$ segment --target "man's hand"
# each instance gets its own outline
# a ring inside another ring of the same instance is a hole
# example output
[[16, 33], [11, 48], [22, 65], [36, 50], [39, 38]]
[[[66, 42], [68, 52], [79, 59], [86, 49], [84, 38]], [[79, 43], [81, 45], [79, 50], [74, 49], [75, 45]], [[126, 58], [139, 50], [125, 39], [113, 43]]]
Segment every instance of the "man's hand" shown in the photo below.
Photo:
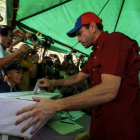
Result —
[[41, 84], [37, 85], [41, 88], [45, 87], [54, 86], [55, 86], [54, 82], [52, 82], [56, 80], [49, 80], [45, 78], [43, 78], [41, 79], [37, 82]]
[[27, 39], [32, 38], [32, 33], [28, 32], [27, 34], [26, 32], [26, 37]]
[[[32, 117], [32, 120], [25, 125], [21, 130], [21, 133], [25, 132], [28, 128], [30, 128], [33, 124], [37, 122], [37, 123], [30, 133], [31, 134], [33, 134], [39, 127], [43, 122], [47, 121], [51, 118], [57, 113], [56, 111], [55, 100], [43, 98], [35, 97], [33, 97], [33, 100], [39, 102], [37, 103], [32, 105], [24, 108], [20, 110], [15, 114], [18, 115], [19, 115], [26, 112], [28, 113], [23, 116], [15, 122], [15, 125], [17, 125], [31, 117]], [[28, 110], [29, 111], [31, 112], [28, 112]]]
[[31, 53], [32, 50], [33, 49], [25, 45], [22, 45], [19, 50], [20, 50], [20, 56], [22, 56], [22, 54]]
[[18, 34], [22, 34], [22, 30], [16, 29], [14, 30], [13, 31], [13, 36], [19, 38], [21, 36]]

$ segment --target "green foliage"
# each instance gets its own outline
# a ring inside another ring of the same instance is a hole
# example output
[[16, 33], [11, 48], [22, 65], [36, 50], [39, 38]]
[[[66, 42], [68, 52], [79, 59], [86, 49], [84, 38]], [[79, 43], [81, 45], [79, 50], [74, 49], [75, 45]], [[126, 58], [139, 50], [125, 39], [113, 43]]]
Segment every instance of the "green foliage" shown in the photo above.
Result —
[[6, 11], [5, 6], [6, 8], [5, 4], [6, 6], [6, 0], [1, 0], [0, 3], [0, 12], [4, 12], [5, 14]]

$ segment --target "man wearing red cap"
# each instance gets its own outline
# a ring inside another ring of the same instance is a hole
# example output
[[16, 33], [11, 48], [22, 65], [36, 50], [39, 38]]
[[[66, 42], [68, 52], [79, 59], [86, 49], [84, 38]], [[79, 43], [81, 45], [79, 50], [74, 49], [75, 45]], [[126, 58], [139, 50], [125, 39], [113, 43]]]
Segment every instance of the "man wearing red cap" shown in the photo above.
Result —
[[55, 100], [46, 99], [38, 98], [32, 98], [39, 103], [26, 107], [17, 112], [17, 115], [27, 111], [31, 111], [18, 120], [17, 120], [15, 124], [18, 124], [30, 117], [33, 117], [32, 121], [25, 126], [22, 130], [23, 133], [28, 128], [34, 123], [38, 121], [37, 125], [30, 133], [34, 133], [41, 123], [49, 119], [57, 113], [57, 112], [62, 111], [77, 110], [86, 108], [93, 107], [93, 110], [91, 118], [91, 127], [90, 132], [91, 140], [140, 140], [140, 99], [138, 94], [139, 84], [138, 79], [138, 75], [140, 63], [138, 51], [138, 45], [136, 41], [131, 39], [123, 34], [118, 32], [109, 34], [108, 32], [103, 32], [103, 28], [101, 19], [93, 13], [88, 12], [81, 15], [77, 20], [75, 26], [72, 30], [67, 33], [68, 36], [73, 37], [77, 36], [80, 43], [86, 48], [93, 46], [93, 53], [91, 53], [88, 61], [84, 68], [78, 74], [67, 79], [61, 80], [51, 80], [43, 79], [39, 80], [39, 87], [46, 87], [54, 85], [59, 85], [63, 86], [76, 84], [82, 81], [88, 77], [90, 77], [90, 89], [87, 90], [81, 93], [67, 98]]

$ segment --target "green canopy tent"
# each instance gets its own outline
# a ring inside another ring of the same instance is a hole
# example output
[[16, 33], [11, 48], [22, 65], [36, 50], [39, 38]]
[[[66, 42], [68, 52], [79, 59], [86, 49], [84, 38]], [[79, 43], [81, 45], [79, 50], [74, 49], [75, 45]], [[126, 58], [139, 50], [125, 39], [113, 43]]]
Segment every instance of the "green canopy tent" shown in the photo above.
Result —
[[[53, 38], [55, 43], [51, 46], [50, 50], [53, 50], [59, 52], [68, 53], [71, 51], [67, 48], [72, 48], [77, 42], [77, 38], [70, 38], [65, 34], [73, 28], [76, 20], [82, 13], [91, 11], [95, 13], [102, 19], [104, 27], [104, 31], [113, 32], [113, 31], [117, 32], [121, 32], [134, 39], [140, 44], [140, 7], [139, 9], [140, 0], [39, 0], [41, 1], [35, 0], [7, 0], [6, 7], [7, 5], [7, 24], [13, 28], [17, 28], [21, 29], [25, 32], [29, 31], [31, 32], [40, 34], [44, 36], [49, 36]], [[79, 43], [73, 48], [80, 52], [88, 55], [92, 52], [91, 48], [86, 49]], [[30, 43], [32, 42], [27, 42]]]

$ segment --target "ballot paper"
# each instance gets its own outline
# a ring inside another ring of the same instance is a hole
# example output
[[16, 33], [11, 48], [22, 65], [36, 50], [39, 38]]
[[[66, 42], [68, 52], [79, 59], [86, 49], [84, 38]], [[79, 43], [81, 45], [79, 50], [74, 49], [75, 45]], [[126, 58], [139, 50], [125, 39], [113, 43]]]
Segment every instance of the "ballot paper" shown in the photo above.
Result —
[[69, 119], [64, 119], [62, 120], [53, 122], [47, 123], [48, 125], [60, 134], [63, 135], [73, 132], [76, 130], [83, 128], [84, 127], [74, 122]]
[[85, 113], [79, 110], [80, 111], [70, 111], [68, 112], [62, 111], [63, 115], [62, 113], [61, 116], [63, 118], [69, 118], [69, 119], [74, 121], [82, 117]]
[[73, 122], [74, 121], [82, 117], [85, 113], [79, 110], [80, 111], [69, 111], [69, 113], [72, 117]]
[[33, 91], [33, 95], [36, 95], [39, 89], [38, 84], [39, 86], [40, 82], [39, 84], [37, 80], [35, 87]]

